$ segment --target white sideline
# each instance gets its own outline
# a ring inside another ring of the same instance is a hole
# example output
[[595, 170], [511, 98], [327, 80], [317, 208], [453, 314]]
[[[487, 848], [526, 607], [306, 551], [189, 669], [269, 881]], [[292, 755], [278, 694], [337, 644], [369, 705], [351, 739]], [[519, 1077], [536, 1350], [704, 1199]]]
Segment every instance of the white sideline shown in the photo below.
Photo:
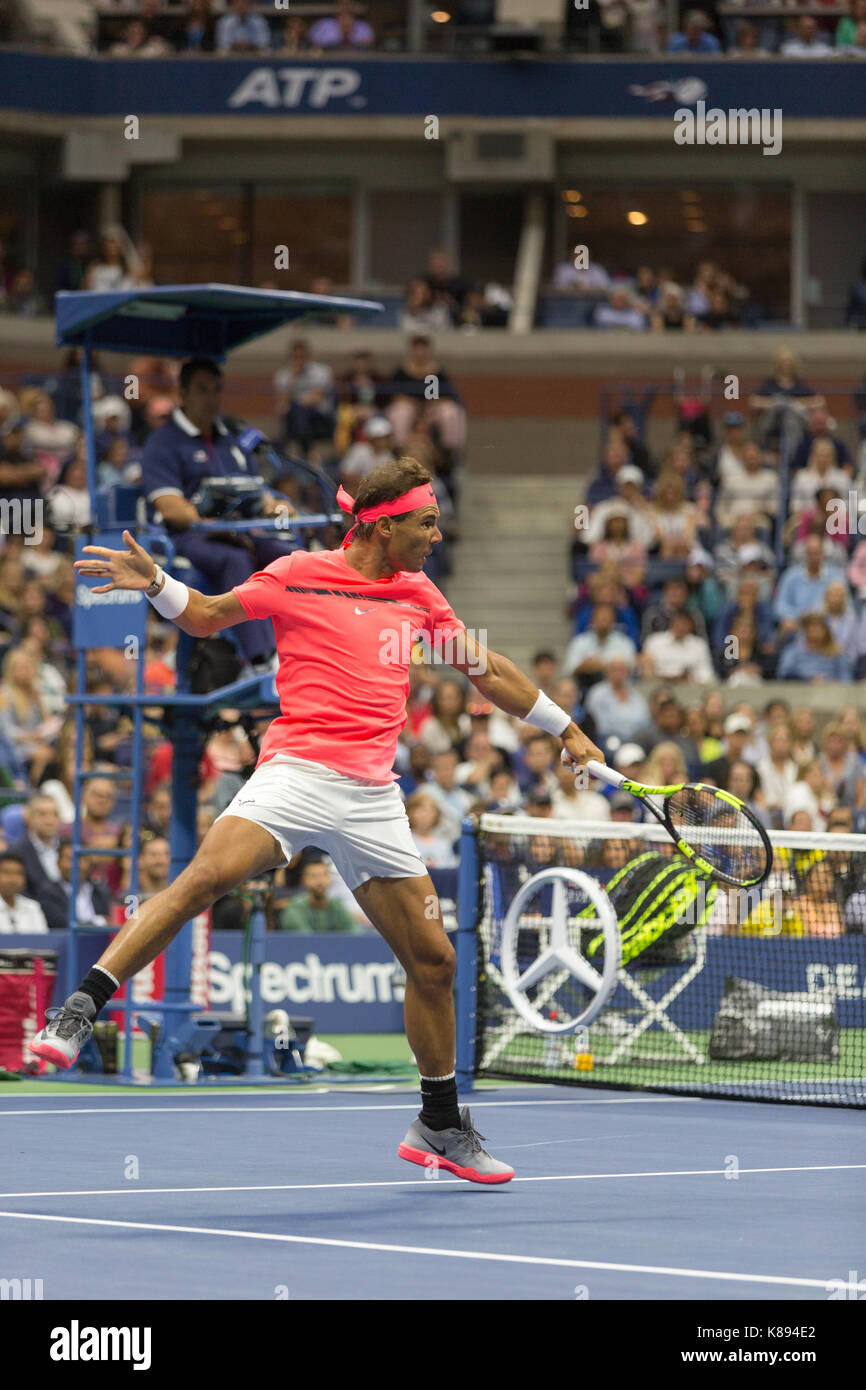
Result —
[[[109, 1195], [211, 1193], [370, 1188], [404, 1186], [416, 1186], [429, 1189], [429, 1180], [409, 1179], [318, 1183], [268, 1184], [215, 1186], [160, 1187], [144, 1188], [129, 1182], [124, 1188], [109, 1189], [0, 1192], [0, 1200], [39, 1197], [67, 1197]], [[512, 1179], [513, 1183], [661, 1178], [693, 1176], [725, 1176], [729, 1170], [725, 1168], [700, 1170], [663, 1170], [643, 1172], [613, 1172], [525, 1176]], [[854, 1164], [797, 1165], [759, 1168], [738, 1168], [739, 1174], [755, 1174], [859, 1170], [866, 1169], [866, 1163]], [[448, 1184], [463, 1185], [465, 1180], [457, 1178], [439, 1178], [436, 1185]]]
[[[118, 1106], [111, 1109], [82, 1107], [56, 1108], [37, 1111], [0, 1109], [0, 1117], [28, 1115], [91, 1114], [108, 1114], [131, 1113], [137, 1114], [199, 1112], [216, 1112], [265, 1113], [285, 1111], [293, 1113], [312, 1112], [319, 1114], [352, 1111], [417, 1111], [420, 1105], [416, 1099], [409, 1104], [355, 1105], [295, 1105], [291, 1104], [246, 1106], [223, 1105], [157, 1106]], [[479, 1108], [569, 1105], [692, 1103], [708, 1098], [702, 1097], [663, 1095], [656, 1096], [590, 1099], [564, 1099], [509, 1101], [467, 1101], [473, 1111]], [[48, 1095], [37, 1099], [52, 1100]], [[90, 1101], [94, 1096], [81, 1097]]]
[[189, 1235], [198, 1235], [387, 1253], [416, 1255], [536, 1266], [632, 1273], [742, 1283], [780, 1285], [827, 1290], [832, 1280], [769, 1275], [745, 1274], [733, 1272], [582, 1260], [358, 1241], [340, 1239], [241, 1231], [226, 1229], [74, 1217], [0, 1211], [0, 1217]]

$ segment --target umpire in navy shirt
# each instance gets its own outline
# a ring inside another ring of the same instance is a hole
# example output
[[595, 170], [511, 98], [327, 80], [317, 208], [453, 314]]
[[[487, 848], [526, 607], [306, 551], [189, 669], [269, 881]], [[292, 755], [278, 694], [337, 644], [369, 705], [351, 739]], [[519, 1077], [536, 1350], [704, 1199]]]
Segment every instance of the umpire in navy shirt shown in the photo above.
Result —
[[[246, 456], [219, 416], [224, 375], [218, 365], [208, 358], [192, 358], [183, 363], [179, 378], [181, 404], [166, 423], [154, 431], [147, 440], [142, 455], [142, 482], [149, 508], [160, 517], [173, 536], [177, 554], [186, 557], [205, 577], [215, 592], [225, 592], [248, 579], [250, 575], [289, 552], [286, 537], [232, 536], [229, 522], [201, 517], [191, 499], [206, 477], [259, 476], [254, 460]], [[269, 669], [275, 648], [271, 622], [260, 620], [239, 624], [235, 633], [245, 659], [256, 672]], [[266, 490], [262, 507], [266, 516], [288, 509]], [[213, 534], [187, 529], [197, 521], [213, 527]]]

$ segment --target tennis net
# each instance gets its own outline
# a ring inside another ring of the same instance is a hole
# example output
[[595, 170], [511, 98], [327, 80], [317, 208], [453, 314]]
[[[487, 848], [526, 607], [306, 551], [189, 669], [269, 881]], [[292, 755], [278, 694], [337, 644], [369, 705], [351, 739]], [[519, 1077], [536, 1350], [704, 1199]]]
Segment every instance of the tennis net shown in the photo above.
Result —
[[[477, 907], [474, 911], [478, 966], [474, 1027], [474, 1071], [479, 1076], [819, 1104], [866, 1106], [866, 835], [771, 833], [775, 860], [770, 876], [758, 889], [738, 890], [707, 881], [678, 852], [657, 824], [571, 822], [515, 815], [483, 815], [463, 844], [477, 866]], [[605, 926], [605, 903], [610, 902], [618, 931]]]

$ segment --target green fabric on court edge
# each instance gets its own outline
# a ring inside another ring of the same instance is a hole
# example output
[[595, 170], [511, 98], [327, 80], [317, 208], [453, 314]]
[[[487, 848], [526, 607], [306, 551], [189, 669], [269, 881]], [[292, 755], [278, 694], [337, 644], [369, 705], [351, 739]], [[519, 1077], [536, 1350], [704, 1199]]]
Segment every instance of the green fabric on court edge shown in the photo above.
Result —
[[328, 899], [323, 909], [315, 908], [311, 905], [307, 894], [301, 894], [282, 910], [279, 917], [279, 925], [282, 930], [298, 933], [311, 934], [321, 932], [354, 932], [360, 929], [345, 904], [336, 899]]
[[412, 1075], [416, 1074], [414, 1062], [380, 1061], [374, 1061], [355, 1060], [329, 1063], [325, 1066], [325, 1071], [337, 1074], [359, 1074], [380, 1073], [392, 1075]]

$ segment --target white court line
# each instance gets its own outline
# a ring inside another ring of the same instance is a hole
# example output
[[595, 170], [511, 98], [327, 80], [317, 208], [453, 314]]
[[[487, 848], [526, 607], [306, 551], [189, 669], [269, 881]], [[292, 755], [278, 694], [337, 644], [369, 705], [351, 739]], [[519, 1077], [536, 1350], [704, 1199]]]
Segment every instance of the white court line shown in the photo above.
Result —
[[[112, 1109], [81, 1107], [48, 1109], [37, 1111], [0, 1110], [0, 1117], [28, 1115], [91, 1114], [119, 1114], [123, 1113], [142, 1114], [190, 1112], [241, 1113], [278, 1113], [282, 1111], [292, 1113], [312, 1112], [321, 1114], [351, 1111], [418, 1111], [420, 1102], [416, 1099], [409, 1104], [357, 1105], [300, 1105], [240, 1106], [220, 1105], [179, 1107], [175, 1106], [119, 1106]], [[567, 1105], [634, 1104], [658, 1104], [669, 1102], [680, 1104], [699, 1102], [701, 1097], [655, 1096], [627, 1098], [502, 1101], [464, 1101], [474, 1110], [482, 1108]]]
[[199, 1235], [400, 1254], [404, 1254], [563, 1268], [636, 1273], [731, 1282], [817, 1288], [827, 1292], [830, 1280], [781, 1276], [761, 1275], [660, 1266], [592, 1261], [370, 1242], [243, 1231], [227, 1229], [74, 1217], [0, 1211], [0, 1216], [13, 1219], [43, 1221], [190, 1235]]
[[[66, 1197], [110, 1195], [207, 1193], [373, 1188], [405, 1186], [429, 1187], [429, 1180], [407, 1179], [295, 1184], [167, 1187], [141, 1188], [131, 1183], [122, 1189], [107, 1189], [7, 1192], [0, 1193], [0, 1200], [27, 1197]], [[729, 1170], [724, 1168], [703, 1170], [667, 1170], [643, 1172], [571, 1174], [514, 1177], [512, 1183], [535, 1183], [540, 1182], [663, 1178], [707, 1175], [724, 1176]], [[809, 1165], [757, 1168], [739, 1168], [739, 1174], [751, 1174], [859, 1170], [866, 1169], [866, 1163], [858, 1164]], [[466, 1180], [457, 1178], [439, 1178], [437, 1185], [463, 1185]]]

